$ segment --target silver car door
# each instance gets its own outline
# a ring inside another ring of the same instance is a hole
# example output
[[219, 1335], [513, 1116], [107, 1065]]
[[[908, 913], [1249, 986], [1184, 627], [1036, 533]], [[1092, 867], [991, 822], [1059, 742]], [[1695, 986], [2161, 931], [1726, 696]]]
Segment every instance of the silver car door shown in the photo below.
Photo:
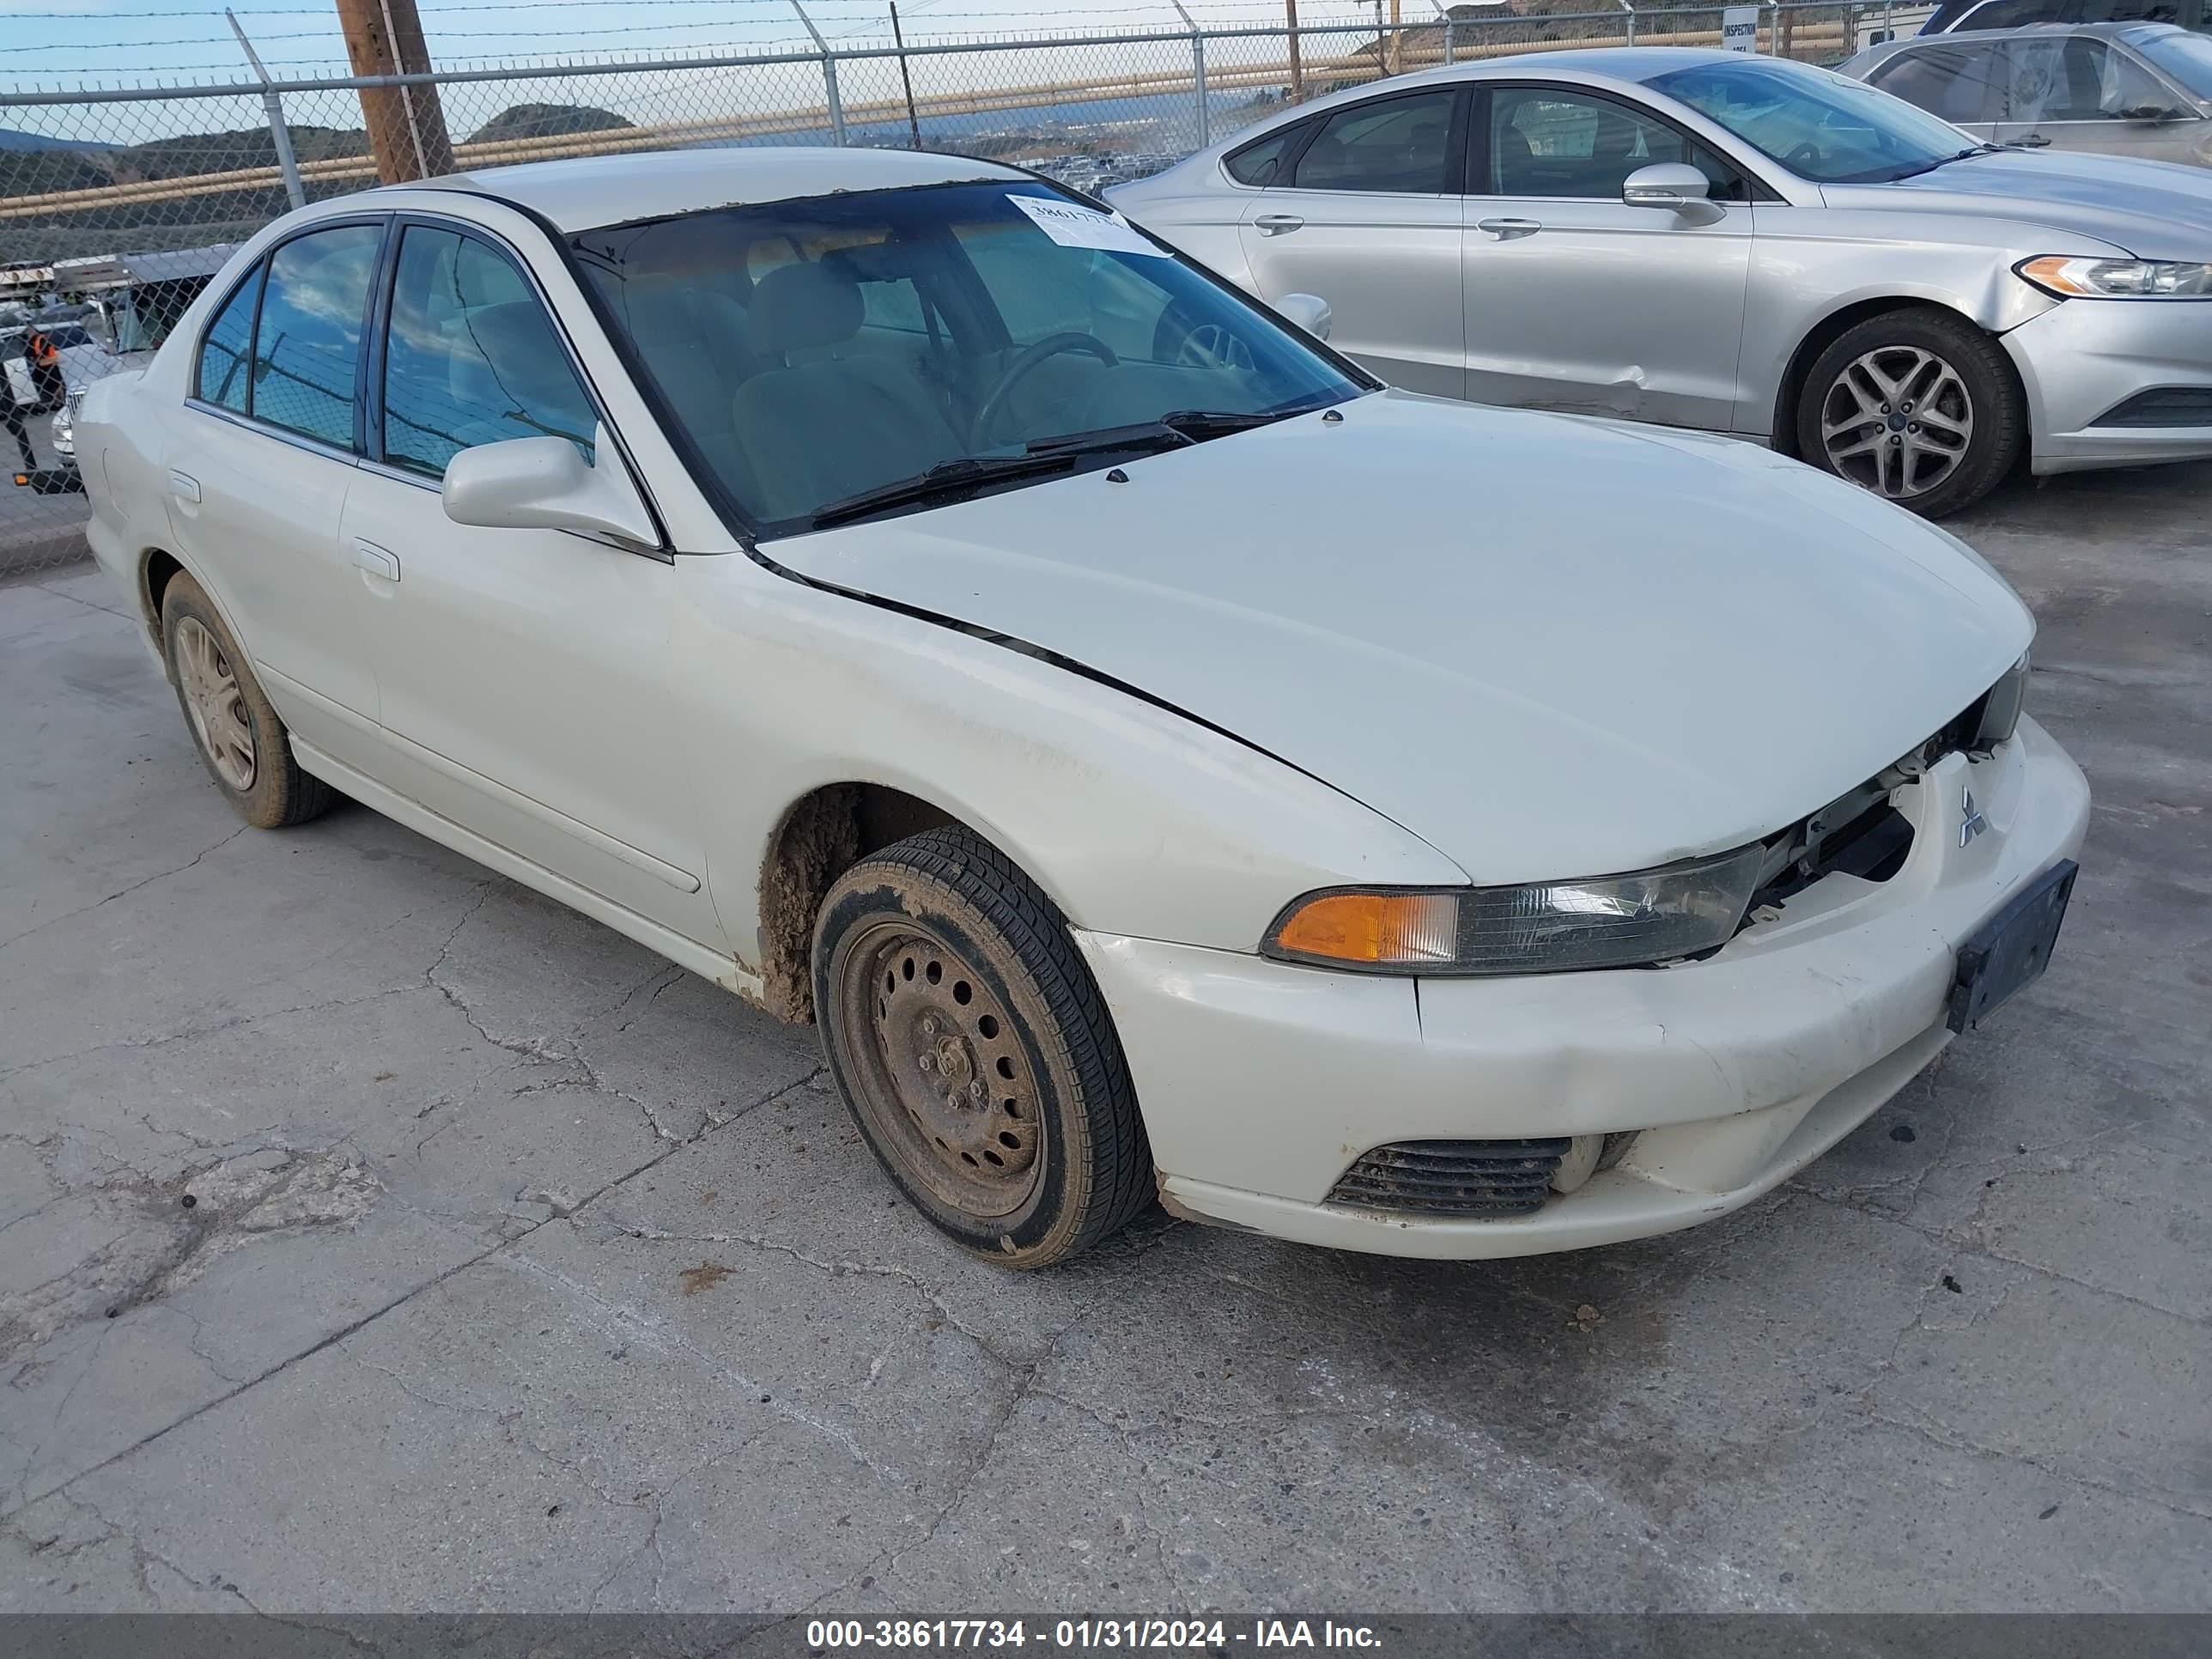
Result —
[[1458, 90], [1447, 87], [1375, 99], [1336, 111], [1320, 124], [1282, 180], [1255, 194], [1243, 213], [1239, 237], [1260, 295], [1271, 301], [1294, 291], [1318, 295], [1334, 308], [1331, 343], [1391, 382], [1411, 389], [1458, 398], [1464, 388], [1461, 252], [1462, 205], [1456, 190]]
[[[2133, 58], [2094, 36], [2022, 37], [2009, 42], [2011, 104], [2002, 141], [2094, 153], [2130, 155], [2154, 160], [2194, 161], [2203, 131], [2203, 120], [2188, 100]], [[2166, 118], [2168, 111], [2187, 112], [2176, 118]]]
[[[1469, 398], [1595, 413], [1725, 430], [1739, 402], [1738, 369], [1755, 214], [1741, 175], [1647, 109], [1584, 88], [1534, 83], [1494, 84], [1474, 113], [1464, 266]], [[1644, 166], [1685, 161], [1707, 173], [1714, 198], [1704, 211], [1660, 210], [1623, 202], [1623, 180]]]
[[2008, 69], [2002, 40], [1938, 38], [1936, 41], [1900, 51], [1877, 65], [1867, 77], [1869, 84], [1948, 121], [1984, 143], [1996, 141], [2003, 116], [2004, 94]]

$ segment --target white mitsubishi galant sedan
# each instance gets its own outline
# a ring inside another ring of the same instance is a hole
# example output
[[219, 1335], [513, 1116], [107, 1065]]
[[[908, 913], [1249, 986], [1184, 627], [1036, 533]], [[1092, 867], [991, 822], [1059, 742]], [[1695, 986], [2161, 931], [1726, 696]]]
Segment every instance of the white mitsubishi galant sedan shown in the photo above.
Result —
[[1269, 313], [1121, 221], [1021, 172], [938, 155], [760, 149], [552, 162], [370, 192], [295, 212], [241, 249], [145, 370], [94, 387], [78, 425], [97, 556], [143, 612], [214, 781], [254, 825], [299, 823], [341, 792], [579, 909], [787, 1019], [817, 1022], [835, 1080], [890, 1179], [945, 1234], [1016, 1267], [1057, 1262], [1107, 1237], [1158, 1194], [1174, 1213], [1352, 1249], [1474, 1258], [1591, 1245], [1675, 1229], [1736, 1208], [1817, 1156], [2043, 966], [2069, 897], [2087, 805], [2081, 774], [2022, 709], [2033, 619], [2001, 578], [1954, 538], [1850, 485], [1751, 446], [1565, 416], [1498, 411], [1385, 390], [1321, 343], [1317, 301]]

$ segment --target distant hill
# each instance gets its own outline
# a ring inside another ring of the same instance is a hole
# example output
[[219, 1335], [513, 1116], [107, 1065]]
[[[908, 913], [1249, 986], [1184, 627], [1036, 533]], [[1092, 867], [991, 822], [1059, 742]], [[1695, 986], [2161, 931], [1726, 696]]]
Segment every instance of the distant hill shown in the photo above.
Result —
[[591, 106], [525, 103], [505, 109], [477, 130], [469, 142], [510, 141], [632, 128], [635, 123], [615, 113]]
[[107, 150], [116, 146], [95, 141], [58, 138], [15, 129], [0, 127], [0, 150]]

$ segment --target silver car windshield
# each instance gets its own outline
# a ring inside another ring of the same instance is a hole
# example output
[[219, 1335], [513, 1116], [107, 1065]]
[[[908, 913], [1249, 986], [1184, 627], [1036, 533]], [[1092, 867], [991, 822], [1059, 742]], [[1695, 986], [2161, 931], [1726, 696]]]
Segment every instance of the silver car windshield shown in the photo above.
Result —
[[2203, 34], [2176, 29], [2127, 36], [2130, 46], [2198, 98], [2212, 99], [2212, 41]]
[[1123, 222], [1041, 184], [1018, 179], [860, 192], [708, 211], [584, 232], [570, 244], [611, 325], [659, 395], [681, 439], [757, 533], [775, 536], [924, 507], [1218, 437], [1352, 398], [1369, 389], [1331, 358]]
[[1952, 125], [1892, 95], [1826, 70], [1785, 61], [1748, 58], [1739, 63], [1705, 64], [1656, 76], [1647, 84], [1701, 113], [1800, 177], [1818, 183], [1886, 182], [1913, 175], [1975, 153], [1982, 147]]

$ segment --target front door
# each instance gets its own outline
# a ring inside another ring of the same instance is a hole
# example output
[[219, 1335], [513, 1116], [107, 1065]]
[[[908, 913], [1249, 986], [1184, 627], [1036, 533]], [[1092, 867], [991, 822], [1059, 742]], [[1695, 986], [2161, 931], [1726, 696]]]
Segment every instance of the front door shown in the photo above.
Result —
[[1459, 93], [1446, 88], [1384, 97], [1340, 109], [1322, 124], [1284, 178], [1255, 195], [1243, 214], [1239, 238], [1261, 297], [1274, 301], [1291, 293], [1312, 293], [1328, 301], [1334, 313], [1330, 343], [1396, 386], [1452, 397], [1464, 395], [1460, 205], [1455, 147]]
[[502, 248], [440, 223], [408, 222], [398, 246], [380, 375], [370, 398], [371, 453], [347, 501], [339, 538], [354, 568], [356, 604], [384, 690], [382, 715], [392, 753], [380, 775], [404, 793], [537, 864], [698, 943], [721, 949], [721, 933], [704, 885], [704, 854], [666, 691], [678, 624], [675, 572], [665, 560], [564, 531], [460, 526], [445, 516], [439, 483], [452, 456], [474, 445], [547, 434], [569, 439], [598, 466], [623, 466], [544, 301]]
[[2020, 37], [2008, 41], [2010, 99], [1998, 142], [2180, 162], [2194, 162], [2206, 128], [2193, 106], [2128, 53], [2094, 36]]
[[169, 417], [163, 454], [168, 516], [181, 551], [216, 590], [284, 719], [303, 741], [344, 758], [355, 755], [378, 712], [378, 687], [353, 600], [354, 579], [337, 533], [356, 473], [356, 382], [368, 300], [384, 228], [380, 221], [321, 228], [281, 243], [228, 298], [201, 338], [192, 396]]
[[[1466, 209], [1465, 301], [1469, 398], [1727, 430], [1739, 400], [1738, 370], [1753, 228], [1748, 184], [1729, 166], [1654, 115], [1602, 94], [1576, 88], [1497, 85], [1475, 122]], [[1679, 212], [1624, 204], [1623, 181], [1644, 166], [1685, 161], [1707, 173], [1713, 200], [1706, 212]]]

